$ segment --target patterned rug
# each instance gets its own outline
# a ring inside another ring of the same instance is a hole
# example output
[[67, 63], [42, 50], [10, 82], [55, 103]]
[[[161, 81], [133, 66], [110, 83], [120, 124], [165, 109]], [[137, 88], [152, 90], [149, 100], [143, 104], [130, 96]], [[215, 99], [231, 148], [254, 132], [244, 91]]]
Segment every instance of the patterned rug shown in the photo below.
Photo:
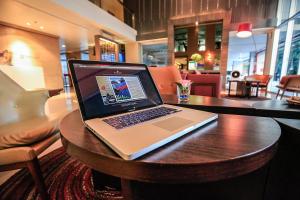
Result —
[[[91, 169], [85, 165], [67, 155], [62, 147], [45, 156], [40, 159], [40, 162], [49, 196], [51, 200], [108, 200], [123, 199], [121, 192], [113, 188], [107, 187], [100, 191], [95, 191], [93, 185]], [[0, 200], [7, 200], [22, 199], [27, 200], [39, 200], [40, 198], [35, 188], [34, 182], [30, 174], [26, 169], [22, 169], [3, 184], [0, 187]]]

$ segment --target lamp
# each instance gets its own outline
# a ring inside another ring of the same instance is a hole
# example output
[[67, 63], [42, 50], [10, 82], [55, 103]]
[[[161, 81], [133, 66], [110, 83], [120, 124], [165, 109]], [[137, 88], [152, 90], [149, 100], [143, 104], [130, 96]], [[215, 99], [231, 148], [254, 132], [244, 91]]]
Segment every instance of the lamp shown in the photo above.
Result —
[[250, 23], [241, 23], [240, 25], [239, 23], [237, 34], [236, 33], [237, 37], [242, 38], [246, 38], [251, 36], [252, 34], [252, 24]]

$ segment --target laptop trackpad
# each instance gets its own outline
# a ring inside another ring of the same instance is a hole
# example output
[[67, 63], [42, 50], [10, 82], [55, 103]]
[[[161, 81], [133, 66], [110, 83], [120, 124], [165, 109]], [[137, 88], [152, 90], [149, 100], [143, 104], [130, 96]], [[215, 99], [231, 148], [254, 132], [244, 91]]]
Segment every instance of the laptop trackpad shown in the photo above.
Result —
[[171, 118], [153, 123], [153, 125], [169, 131], [173, 131], [178, 129], [189, 124], [193, 123], [193, 121], [178, 117], [171, 117]]

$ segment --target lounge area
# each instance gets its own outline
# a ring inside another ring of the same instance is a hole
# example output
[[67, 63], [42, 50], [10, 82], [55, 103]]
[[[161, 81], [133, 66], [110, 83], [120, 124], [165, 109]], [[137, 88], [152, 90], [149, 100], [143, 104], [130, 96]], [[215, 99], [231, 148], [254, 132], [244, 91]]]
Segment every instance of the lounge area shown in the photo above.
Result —
[[[71, 3], [67, 1], [37, 0], [2, 0], [0, 4], [0, 105], [0, 200], [20, 199], [29, 200], [90, 200], [166, 200], [190, 200], [194, 199], [235, 200], [292, 200], [300, 198], [300, 160], [300, 43], [300, 0], [258, 0], [244, 1], [216, 0], [212, 1], [196, 0], [190, 1], [166, 0], [76, 0]], [[10, 13], [20, 13], [16, 17]]]

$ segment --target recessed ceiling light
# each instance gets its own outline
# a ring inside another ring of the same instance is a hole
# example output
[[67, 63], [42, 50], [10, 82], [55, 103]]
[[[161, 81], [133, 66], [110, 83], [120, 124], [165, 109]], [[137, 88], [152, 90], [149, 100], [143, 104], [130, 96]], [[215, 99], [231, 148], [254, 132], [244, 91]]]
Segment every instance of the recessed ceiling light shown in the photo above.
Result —
[[32, 24], [30, 22], [26, 22], [26, 25], [30, 26]]
[[42, 26], [40, 26], [40, 29], [44, 29], [44, 27]]
[[67, 46], [63, 44], [61, 47], [64, 48]]

